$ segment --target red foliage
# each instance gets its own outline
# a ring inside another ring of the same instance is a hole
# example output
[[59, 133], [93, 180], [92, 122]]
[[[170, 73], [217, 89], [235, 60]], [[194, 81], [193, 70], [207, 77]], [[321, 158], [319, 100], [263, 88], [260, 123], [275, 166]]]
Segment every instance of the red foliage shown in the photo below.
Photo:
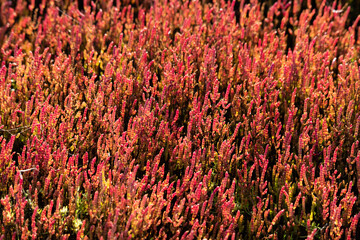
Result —
[[246, 1], [180, 1], [176, 0], [132, 1], [25, 1], [0, 2], [0, 180], [0, 239], [17, 238], [25, 239], [68, 238], [87, 239], [246, 239], [259, 238], [290, 239], [302, 237], [310, 239], [352, 239], [359, 235], [360, 148], [359, 143], [360, 108], [359, 17], [353, 22], [347, 21], [350, 10], [335, 1], [331, 7], [326, 1]]

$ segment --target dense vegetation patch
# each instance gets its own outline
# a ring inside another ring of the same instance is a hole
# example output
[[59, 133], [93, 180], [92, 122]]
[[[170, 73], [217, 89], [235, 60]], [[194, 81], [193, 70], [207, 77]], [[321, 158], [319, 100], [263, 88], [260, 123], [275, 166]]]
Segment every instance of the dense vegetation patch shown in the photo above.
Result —
[[354, 239], [359, 237], [360, 199], [360, 157], [359, 134], [360, 119], [359, 18], [355, 1], [339, 2], [312, 0], [226, 1], [222, 0], [206, 1], [154, 0], [136, 1], [17, 1], [0, 2], [0, 239], [266, 239]]

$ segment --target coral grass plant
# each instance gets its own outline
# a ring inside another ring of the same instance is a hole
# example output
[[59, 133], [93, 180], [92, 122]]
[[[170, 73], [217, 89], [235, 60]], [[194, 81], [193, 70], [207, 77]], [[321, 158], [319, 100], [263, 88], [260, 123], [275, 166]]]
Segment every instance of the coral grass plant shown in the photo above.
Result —
[[360, 150], [359, 137], [360, 117], [359, 18], [350, 19], [351, 9], [347, 2], [319, 0], [237, 1], [216, 0], [76, 1], [3, 1], [0, 7], [0, 239], [356, 239], [360, 233]]

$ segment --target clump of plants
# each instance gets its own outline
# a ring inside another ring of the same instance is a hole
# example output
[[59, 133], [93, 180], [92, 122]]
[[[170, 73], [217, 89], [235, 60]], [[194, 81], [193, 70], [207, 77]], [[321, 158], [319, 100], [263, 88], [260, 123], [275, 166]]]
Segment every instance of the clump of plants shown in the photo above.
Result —
[[352, 2], [309, 0], [248, 1], [242, 0], [187, 1], [182, 0], [110, 1], [28, 1], [19, 0], [0, 2], [0, 239], [355, 239], [360, 236], [360, 201], [358, 197], [360, 186], [360, 156], [359, 135], [360, 117], [359, 18], [349, 6]]

